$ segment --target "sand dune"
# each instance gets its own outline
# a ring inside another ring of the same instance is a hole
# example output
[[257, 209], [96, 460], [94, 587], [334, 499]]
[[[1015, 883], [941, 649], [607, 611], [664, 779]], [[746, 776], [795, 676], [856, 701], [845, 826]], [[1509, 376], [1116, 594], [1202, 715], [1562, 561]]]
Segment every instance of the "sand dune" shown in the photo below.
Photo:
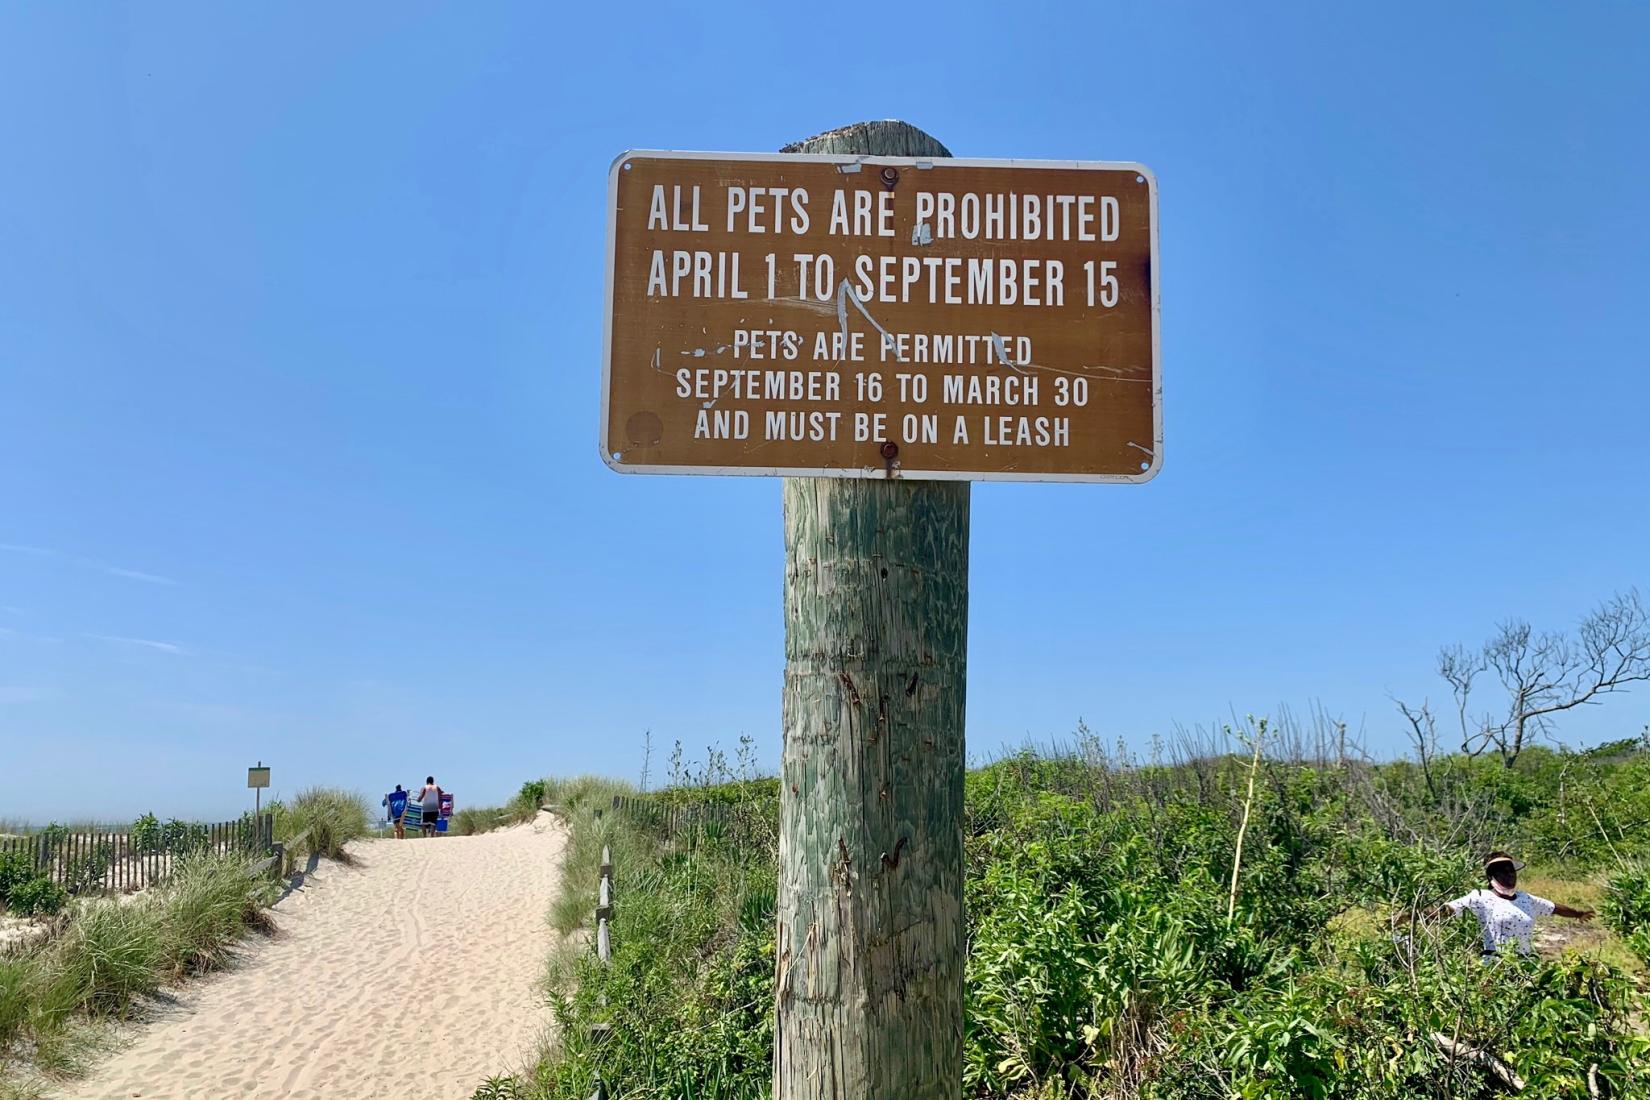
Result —
[[535, 822], [480, 836], [359, 842], [351, 847], [356, 866], [322, 863], [303, 885], [274, 907], [279, 932], [273, 940], [253, 942], [241, 966], [188, 984], [149, 1020], [130, 1029], [124, 1048], [60, 1095], [74, 1100], [236, 1098], [349, 1098], [413, 1096], [439, 1100], [467, 1097], [484, 1077], [528, 1062], [549, 1017], [536, 988], [551, 936], [545, 917], [558, 880], [566, 833], [552, 817], [542, 813]]

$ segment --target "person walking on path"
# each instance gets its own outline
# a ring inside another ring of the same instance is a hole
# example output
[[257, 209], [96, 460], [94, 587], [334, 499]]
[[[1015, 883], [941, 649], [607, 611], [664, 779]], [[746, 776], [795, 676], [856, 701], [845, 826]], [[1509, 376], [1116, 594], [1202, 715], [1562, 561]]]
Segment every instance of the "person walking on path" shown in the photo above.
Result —
[[440, 812], [442, 792], [432, 776], [427, 776], [426, 783], [419, 793], [418, 800], [421, 811], [421, 831], [424, 836], [429, 837], [436, 835]]
[[397, 784], [394, 791], [385, 796], [382, 803], [387, 809], [387, 815], [393, 826], [396, 839], [405, 839], [404, 816], [408, 808], [409, 798], [408, 794], [401, 785]]
[[1537, 920], [1554, 915], [1582, 921], [1590, 921], [1595, 913], [1556, 903], [1517, 888], [1517, 874], [1525, 865], [1504, 851], [1494, 851], [1485, 856], [1484, 865], [1488, 888], [1475, 889], [1438, 907], [1431, 915], [1437, 917], [1471, 912], [1479, 924], [1481, 936], [1481, 951], [1486, 960], [1496, 959], [1508, 944], [1514, 944], [1520, 954], [1530, 954], [1532, 934]]

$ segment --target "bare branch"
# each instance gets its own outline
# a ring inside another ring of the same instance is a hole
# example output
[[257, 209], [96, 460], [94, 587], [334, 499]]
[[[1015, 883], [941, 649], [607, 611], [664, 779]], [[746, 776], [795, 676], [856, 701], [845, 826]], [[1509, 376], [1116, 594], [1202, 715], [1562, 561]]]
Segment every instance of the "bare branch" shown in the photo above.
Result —
[[[1635, 589], [1607, 600], [1579, 623], [1574, 639], [1554, 632], [1535, 633], [1526, 621], [1507, 620], [1476, 654], [1458, 645], [1440, 650], [1437, 672], [1448, 683], [1456, 703], [1463, 753], [1477, 757], [1493, 745], [1510, 768], [1532, 735], [1551, 736], [1554, 716], [1650, 680], [1650, 616]], [[1477, 676], [1492, 671], [1506, 694], [1506, 709], [1502, 716], [1470, 717], [1470, 700]], [[1404, 714], [1419, 735], [1417, 720], [1405, 709]]]
[[1431, 770], [1431, 761], [1436, 751], [1436, 722], [1425, 699], [1418, 709], [1411, 709], [1404, 701], [1394, 698], [1393, 701], [1411, 727], [1410, 737], [1415, 746], [1429, 794], [1436, 804], [1438, 797]]

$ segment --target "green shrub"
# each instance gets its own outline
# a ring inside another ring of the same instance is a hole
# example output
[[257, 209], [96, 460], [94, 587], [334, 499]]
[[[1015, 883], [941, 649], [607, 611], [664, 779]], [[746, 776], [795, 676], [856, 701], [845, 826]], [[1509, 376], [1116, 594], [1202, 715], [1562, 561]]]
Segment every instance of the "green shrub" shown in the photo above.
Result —
[[1631, 950], [1650, 966], [1650, 862], [1641, 862], [1622, 869], [1609, 878], [1601, 911], [1606, 924], [1623, 937]]
[[545, 803], [546, 795], [546, 780], [539, 779], [526, 782], [508, 804], [507, 809], [517, 820], [530, 820], [536, 815]]
[[161, 828], [161, 843], [165, 850], [174, 854], [185, 855], [205, 849], [209, 845], [210, 833], [206, 825], [174, 818], [166, 822]]
[[[546, 797], [572, 826], [563, 872], [564, 889], [552, 909], [552, 926], [565, 933], [590, 924], [602, 849], [611, 850], [617, 879], [612, 964], [604, 969], [577, 947], [585, 938], [567, 937], [573, 956], [552, 960], [550, 987], [562, 1050], [522, 1083], [522, 1096], [583, 1100], [591, 1094], [598, 1069], [611, 1094], [647, 1100], [765, 1096], [772, 1045], [775, 824], [772, 801], [752, 808], [753, 828], [745, 829], [738, 804], [729, 801], [729, 815], [690, 823], [682, 816], [667, 836], [611, 808], [613, 795], [634, 795], [628, 785], [585, 777], [547, 783]], [[612, 1030], [599, 1046], [590, 1038], [592, 1024], [612, 1024]]]
[[68, 892], [43, 874], [13, 885], [7, 893], [7, 906], [17, 916], [38, 916], [55, 914], [62, 910], [68, 899]]
[[11, 851], [0, 854], [0, 904], [7, 903], [11, 891], [14, 887], [35, 878], [35, 870], [32, 859], [26, 852]]
[[162, 825], [153, 813], [146, 813], [133, 822], [130, 832], [133, 851], [140, 855], [149, 854], [160, 851], [162, 846]]
[[473, 1093], [471, 1100], [525, 1100], [526, 1094], [521, 1084], [514, 1076], [496, 1075], [487, 1078]]
[[100, 841], [95, 844], [90, 851], [76, 857], [66, 863], [63, 870], [63, 881], [68, 894], [76, 896], [102, 888], [107, 870], [114, 857], [114, 849], [108, 841]]
[[[1579, 953], [1481, 963], [1471, 920], [1430, 923], [1413, 917], [1482, 880], [1477, 859], [1492, 847], [1592, 874], [1619, 850], [1650, 852], [1643, 753], [1586, 756], [1537, 750], [1509, 770], [1496, 762], [1447, 756], [1418, 765], [1261, 763], [1230, 921], [1226, 914], [1249, 759], [1212, 756], [1174, 765], [1117, 763], [1111, 757], [1020, 754], [967, 773], [964, 806], [966, 931], [964, 1065], [966, 1096], [996, 1100], [1491, 1100], [1501, 1086], [1474, 1060], [1447, 1056], [1430, 1037], [1440, 1032], [1499, 1058], [1527, 1080], [1526, 1096], [1587, 1096], [1590, 1068], [1606, 1096], [1650, 1096], [1650, 1000], [1628, 974]], [[545, 784], [573, 832], [552, 923], [564, 933], [589, 924], [601, 847], [611, 846], [617, 876], [612, 965], [600, 968], [584, 950], [551, 969], [559, 1043], [518, 1086], [536, 1100], [584, 1100], [599, 1070], [611, 1093], [641, 1100], [765, 1097], [772, 1047], [776, 782], [735, 780], [674, 787], [614, 812], [610, 798], [629, 789], [587, 778]], [[1636, 869], [1613, 877], [1604, 913], [1613, 928], [1650, 946], [1650, 881]], [[612, 1025], [599, 1047], [589, 1037], [594, 1024]]]

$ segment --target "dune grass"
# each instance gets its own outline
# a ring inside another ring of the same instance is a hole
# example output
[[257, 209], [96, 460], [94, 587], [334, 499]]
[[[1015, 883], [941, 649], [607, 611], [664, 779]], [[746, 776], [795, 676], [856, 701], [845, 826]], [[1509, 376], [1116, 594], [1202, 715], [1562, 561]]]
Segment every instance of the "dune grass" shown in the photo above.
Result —
[[458, 809], [451, 817], [450, 832], [461, 836], [476, 835], [489, 832], [511, 822], [502, 806], [466, 807]]
[[289, 802], [273, 803], [276, 837], [285, 843], [304, 835], [303, 851], [334, 860], [346, 860], [344, 847], [349, 841], [372, 834], [374, 814], [365, 796], [358, 792], [328, 787], [311, 787], [302, 791]]
[[[17, 954], [0, 959], [0, 1079], [21, 1083], [25, 1071], [58, 1075], [77, 1069], [87, 1044], [97, 1041], [84, 1022], [129, 1018], [149, 996], [189, 975], [222, 967], [232, 945], [250, 930], [267, 928], [266, 906], [274, 899], [276, 887], [268, 878], [251, 874], [251, 863], [239, 856], [207, 854], [188, 860], [167, 883], [133, 899], [91, 899], [75, 902], [64, 916], [62, 926], [48, 939]], [[13, 1095], [27, 1095], [22, 1084], [13, 1084]]]
[[564, 856], [559, 893], [550, 901], [549, 924], [559, 936], [547, 962], [543, 980], [546, 991], [552, 996], [570, 989], [575, 983], [578, 962], [587, 952], [586, 936], [579, 934], [593, 927], [596, 890], [603, 847], [611, 848], [615, 864], [632, 865], [646, 841], [635, 828], [609, 812], [613, 795], [634, 795], [635, 789], [628, 783], [587, 775], [570, 779], [545, 779], [544, 800], [569, 827], [569, 844]]
[[[776, 892], [763, 859], [745, 860], [751, 851], [770, 847], [776, 805], [774, 785], [738, 784], [725, 788], [731, 810], [749, 808], [742, 794], [754, 790], [767, 798], [755, 813], [762, 823], [736, 845], [716, 843], [712, 836], [730, 836], [724, 822], [705, 823], [668, 839], [630, 816], [611, 810], [612, 796], [637, 794], [629, 784], [588, 776], [547, 784], [546, 799], [570, 827], [559, 892], [551, 904], [550, 923], [558, 935], [542, 980], [558, 1024], [534, 1071], [475, 1096], [588, 1097], [595, 1086], [596, 1044], [604, 1067], [647, 1066], [640, 1074], [619, 1073], [608, 1081], [615, 1094], [655, 1100], [732, 1095], [704, 1082], [747, 1078], [756, 1064], [765, 1078], [770, 1030], [760, 1022], [769, 1014], [771, 995], [763, 986], [773, 967], [762, 946], [770, 942]], [[620, 915], [614, 922], [612, 967], [600, 968], [592, 957], [594, 911], [603, 849], [612, 854]], [[598, 1043], [590, 1027], [597, 1023], [613, 1023], [613, 1031]], [[703, 1062], [702, 1073], [681, 1067]], [[740, 929], [758, 930], [743, 938]]]
[[564, 859], [560, 892], [553, 902], [550, 919], [553, 929], [564, 936], [590, 926], [592, 922], [602, 851], [605, 846], [613, 851], [615, 863], [642, 842], [636, 832], [607, 811], [613, 795], [633, 793], [626, 785], [592, 777], [582, 777], [560, 785], [557, 810], [570, 826], [569, 846]]
[[533, 780], [524, 783], [519, 791], [503, 806], [464, 807], [457, 810], [451, 821], [451, 831], [458, 835], [475, 835], [533, 820], [545, 805], [547, 786], [555, 781]]
[[0, 956], [0, 1051], [4, 1051], [13, 1039], [22, 1033], [28, 1022], [31, 1010], [29, 996], [33, 980], [33, 970], [25, 959]]

